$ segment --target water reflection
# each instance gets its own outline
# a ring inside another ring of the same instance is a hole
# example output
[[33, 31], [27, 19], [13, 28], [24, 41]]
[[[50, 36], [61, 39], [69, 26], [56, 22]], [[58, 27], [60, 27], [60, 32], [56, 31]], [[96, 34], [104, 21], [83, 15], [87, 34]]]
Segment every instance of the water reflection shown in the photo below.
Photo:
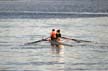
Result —
[[54, 46], [56, 47], [50, 47], [51, 49], [50, 50], [52, 54], [57, 54], [61, 56], [65, 55], [64, 54], [64, 47], [65, 46], [61, 45], [58, 47]]
[[49, 47], [49, 49], [48, 56], [45, 58], [49, 57], [48, 58], [49, 60], [47, 61], [51, 63], [49, 64], [51, 65], [47, 66], [46, 70], [47, 68], [47, 71], [64, 71], [64, 64], [65, 66], [64, 57], [64, 47], [62, 47], [59, 54], [57, 52], [56, 54], [56, 49], [52, 51], [52, 47]]
[[64, 55], [62, 53], [62, 57], [60, 54], [55, 54], [57, 55], [53, 56], [52, 60], [50, 61], [55, 63], [56, 64], [49, 66], [49, 68], [48, 69], [52, 71], [64, 71], [64, 63], [65, 65], [64, 59]]

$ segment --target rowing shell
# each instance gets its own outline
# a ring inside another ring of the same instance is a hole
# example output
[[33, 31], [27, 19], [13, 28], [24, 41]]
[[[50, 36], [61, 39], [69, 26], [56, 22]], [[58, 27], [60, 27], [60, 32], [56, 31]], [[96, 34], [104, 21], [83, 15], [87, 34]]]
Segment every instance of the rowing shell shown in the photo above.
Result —
[[50, 42], [57, 46], [56, 47], [55, 46], [56, 52], [60, 54], [64, 54], [64, 44], [60, 43], [56, 41], [55, 41]]

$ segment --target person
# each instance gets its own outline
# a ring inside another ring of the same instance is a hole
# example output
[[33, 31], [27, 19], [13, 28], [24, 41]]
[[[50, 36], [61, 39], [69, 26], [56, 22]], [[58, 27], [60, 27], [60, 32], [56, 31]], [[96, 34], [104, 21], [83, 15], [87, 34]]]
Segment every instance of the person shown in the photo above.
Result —
[[51, 44], [51, 47], [53, 53], [55, 50], [56, 44], [55, 46], [56, 38], [56, 33], [55, 29], [52, 29], [51, 33], [50, 34], [50, 40], [49, 40]]
[[56, 33], [56, 39], [61, 38], [61, 36], [60, 29], [58, 29]]
[[61, 44], [62, 42], [61, 37], [61, 33], [59, 28], [56, 33], [56, 42], [57, 40], [56, 48], [56, 52], [59, 54], [61, 52], [63, 45]]
[[52, 29], [52, 31], [50, 35], [51, 40], [55, 40], [56, 38], [56, 33], [55, 29]]

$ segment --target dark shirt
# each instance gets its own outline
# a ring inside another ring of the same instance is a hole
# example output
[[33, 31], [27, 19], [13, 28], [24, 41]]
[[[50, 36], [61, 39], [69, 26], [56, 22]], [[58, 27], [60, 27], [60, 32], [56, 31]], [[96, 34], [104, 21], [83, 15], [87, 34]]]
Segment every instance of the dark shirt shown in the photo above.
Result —
[[56, 39], [60, 37], [61, 37], [61, 33], [56, 33]]

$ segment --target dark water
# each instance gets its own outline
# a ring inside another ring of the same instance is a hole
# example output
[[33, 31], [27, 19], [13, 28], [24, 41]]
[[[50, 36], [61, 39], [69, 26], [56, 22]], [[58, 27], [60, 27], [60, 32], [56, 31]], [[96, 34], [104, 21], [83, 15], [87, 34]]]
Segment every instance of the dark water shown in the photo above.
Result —
[[10, 18], [67, 18], [72, 17], [70, 18], [77, 17], [95, 17], [108, 16], [108, 0], [0, 0], [0, 18], [5, 18], [3, 19]]
[[0, 19], [11, 19], [9, 18], [14, 19], [14, 18], [17, 19], [21, 19], [22, 17], [22, 19], [26, 18], [31, 19], [39, 19], [52, 18], [74, 18], [85, 17], [83, 18], [90, 17], [107, 17], [108, 15], [108, 13], [96, 13], [90, 12], [92, 13], [88, 12], [31, 12], [25, 11], [27, 12], [0, 12]]
[[0, 11], [7, 11], [5, 12], [10, 11], [14, 11], [16, 12], [21, 11], [19, 12], [28, 11], [43, 12], [108, 12], [108, 0], [2, 0], [2, 1], [0, 0]]
[[[40, 71], [65, 71], [63, 70], [70, 71], [108, 71], [108, 30], [108, 23], [108, 17], [96, 17], [92, 18], [61, 18], [39, 19], [0, 19], [0, 70], [10, 70], [21, 71], [28, 70], [33, 71], [31, 70]], [[60, 28], [63, 36], [79, 39], [92, 41], [93, 42], [85, 43], [87, 42], [77, 43], [76, 42], [69, 40], [63, 40], [65, 44], [74, 45], [72, 46], [64, 46], [64, 54], [61, 55], [57, 54], [52, 54], [50, 47], [50, 43], [48, 42], [41, 42], [36, 44], [28, 45], [23, 45], [24, 43], [31, 42], [37, 40], [42, 39], [42, 37], [48, 37], [51, 29], [53, 28]]]

